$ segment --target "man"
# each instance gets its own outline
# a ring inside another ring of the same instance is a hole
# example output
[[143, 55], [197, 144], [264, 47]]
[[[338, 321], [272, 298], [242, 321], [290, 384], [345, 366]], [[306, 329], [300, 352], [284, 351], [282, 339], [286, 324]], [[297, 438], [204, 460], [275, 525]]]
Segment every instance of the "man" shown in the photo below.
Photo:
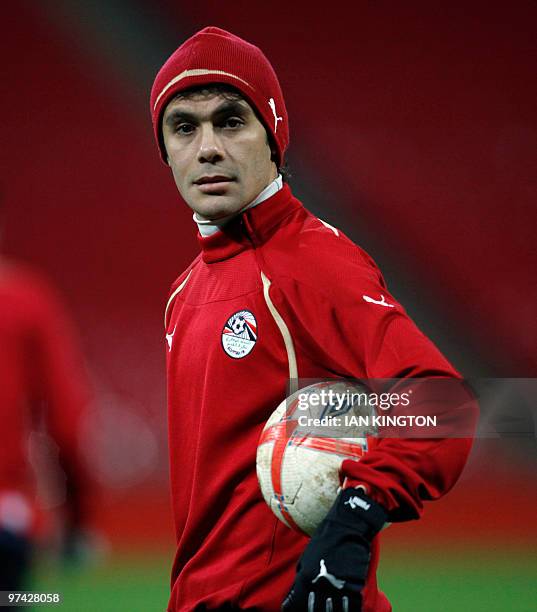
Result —
[[13, 591], [27, 588], [34, 541], [42, 535], [46, 524], [36, 496], [35, 475], [31, 468], [28, 444], [30, 433], [44, 428], [58, 446], [60, 464], [66, 477], [66, 502], [62, 510], [64, 554], [73, 559], [83, 541], [82, 529], [87, 522], [92, 494], [86, 468], [79, 444], [80, 425], [88, 400], [88, 388], [70, 322], [55, 292], [41, 275], [0, 255], [0, 421], [2, 425], [2, 443], [0, 447], [0, 591]]
[[344, 487], [329, 514], [311, 540], [287, 528], [273, 516], [261, 497], [255, 474], [256, 447], [264, 422], [285, 396], [288, 379], [350, 377], [363, 379], [428, 376], [457, 377], [453, 369], [389, 293], [374, 262], [338, 230], [312, 216], [292, 194], [280, 175], [289, 138], [288, 118], [280, 85], [270, 63], [258, 48], [220, 28], [210, 27], [198, 32], [175, 51], [157, 74], [151, 93], [151, 110], [155, 135], [163, 161], [169, 165], [181, 196], [194, 213], [201, 253], [173, 285], [165, 313], [169, 405], [169, 434], [172, 494], [178, 547], [172, 574], [171, 611], [242, 609], [272, 611], [285, 610], [391, 610], [388, 599], [377, 589], [375, 574], [379, 555], [377, 534], [386, 521], [400, 521], [420, 517], [423, 500], [437, 498], [455, 484], [471, 446], [467, 440], [379, 440], [360, 462], [345, 461], [341, 468]]

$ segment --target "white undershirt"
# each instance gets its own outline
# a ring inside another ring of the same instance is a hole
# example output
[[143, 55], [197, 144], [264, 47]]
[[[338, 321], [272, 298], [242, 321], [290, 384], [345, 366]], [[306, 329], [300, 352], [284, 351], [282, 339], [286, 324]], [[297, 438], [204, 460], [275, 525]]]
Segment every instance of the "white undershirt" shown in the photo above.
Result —
[[215, 220], [205, 220], [198, 217], [196, 212], [193, 213], [193, 220], [197, 223], [199, 231], [202, 237], [206, 237], [211, 235], [220, 230], [226, 223], [239, 214], [247, 209], [252, 208], [271, 197], [283, 187], [283, 183], [282, 176], [279, 174], [277, 178], [272, 181], [267, 187], [265, 187], [253, 201], [239, 211], [228, 216]]

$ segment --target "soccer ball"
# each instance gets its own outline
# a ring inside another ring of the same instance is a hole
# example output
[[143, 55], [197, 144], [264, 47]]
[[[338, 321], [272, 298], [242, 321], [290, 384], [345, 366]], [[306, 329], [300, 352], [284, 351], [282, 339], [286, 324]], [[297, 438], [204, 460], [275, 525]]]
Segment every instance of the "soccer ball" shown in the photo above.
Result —
[[373, 411], [367, 400], [368, 392], [363, 386], [343, 381], [314, 383], [297, 391], [279, 405], [268, 420], [263, 430], [258, 444], [256, 466], [258, 479], [263, 497], [276, 516], [289, 527], [310, 536], [327, 514], [337, 495], [340, 487], [339, 469], [343, 460], [348, 459], [359, 460], [367, 450], [367, 437], [377, 433], [370, 427], [356, 425], [356, 417], [370, 415]]
[[243, 316], [237, 316], [234, 320], [231, 325], [233, 331], [236, 335], [240, 335], [244, 332], [245, 328], [245, 321]]

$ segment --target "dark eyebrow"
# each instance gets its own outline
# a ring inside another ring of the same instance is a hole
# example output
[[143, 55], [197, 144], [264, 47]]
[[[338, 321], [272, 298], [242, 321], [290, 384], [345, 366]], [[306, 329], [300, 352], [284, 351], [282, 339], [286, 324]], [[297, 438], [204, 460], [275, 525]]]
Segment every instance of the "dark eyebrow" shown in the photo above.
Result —
[[196, 121], [196, 117], [192, 114], [186, 111], [175, 110], [170, 113], [166, 119], [165, 123], [168, 125], [173, 125], [180, 120], [186, 121], [192, 123]]
[[216, 108], [212, 116], [219, 117], [225, 115], [236, 114], [243, 115], [247, 113], [248, 109], [246, 105], [239, 100], [230, 100], [223, 103]]
[[[224, 102], [215, 109], [212, 114], [213, 119], [217, 119], [227, 115], [236, 114], [243, 116], [248, 112], [248, 107], [239, 100], [231, 100]], [[190, 112], [178, 109], [171, 112], [166, 119], [165, 123], [168, 125], [173, 125], [179, 121], [185, 121], [191, 123], [195, 123], [198, 121], [198, 117], [194, 114]]]

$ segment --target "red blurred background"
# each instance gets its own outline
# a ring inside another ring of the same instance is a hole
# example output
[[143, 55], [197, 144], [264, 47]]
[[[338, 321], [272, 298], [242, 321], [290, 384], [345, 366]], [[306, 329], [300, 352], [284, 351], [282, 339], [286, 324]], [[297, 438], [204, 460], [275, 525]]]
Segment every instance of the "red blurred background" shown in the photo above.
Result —
[[[165, 59], [185, 38], [204, 25], [219, 25], [255, 43], [265, 51], [280, 77], [291, 121], [291, 186], [307, 207], [363, 245], [379, 264], [391, 288], [418, 323], [466, 376], [529, 377], [537, 376], [537, 248], [535, 239], [537, 182], [537, 8], [531, 1], [509, 5], [361, 2], [317, 9], [302, 0], [287, 6], [256, 2], [194, 3], [142, 0], [86, 3], [63, 0], [44, 6], [26, 0], [4, 7], [4, 139], [1, 192], [7, 211], [3, 251], [40, 268], [60, 289], [78, 327], [96, 395], [88, 423], [88, 453], [103, 494], [96, 521], [115, 546], [169, 545], [173, 538], [168, 498], [163, 313], [169, 285], [196, 254], [195, 227], [152, 140], [148, 101], [152, 79]], [[414, 533], [422, 541], [457, 537], [488, 541], [501, 529], [522, 546], [537, 535], [536, 442], [531, 438], [477, 440], [469, 466], [456, 489], [444, 502], [432, 506], [424, 521], [388, 535], [405, 542]], [[519, 511], [515, 516], [496, 493], [508, 489]]]

